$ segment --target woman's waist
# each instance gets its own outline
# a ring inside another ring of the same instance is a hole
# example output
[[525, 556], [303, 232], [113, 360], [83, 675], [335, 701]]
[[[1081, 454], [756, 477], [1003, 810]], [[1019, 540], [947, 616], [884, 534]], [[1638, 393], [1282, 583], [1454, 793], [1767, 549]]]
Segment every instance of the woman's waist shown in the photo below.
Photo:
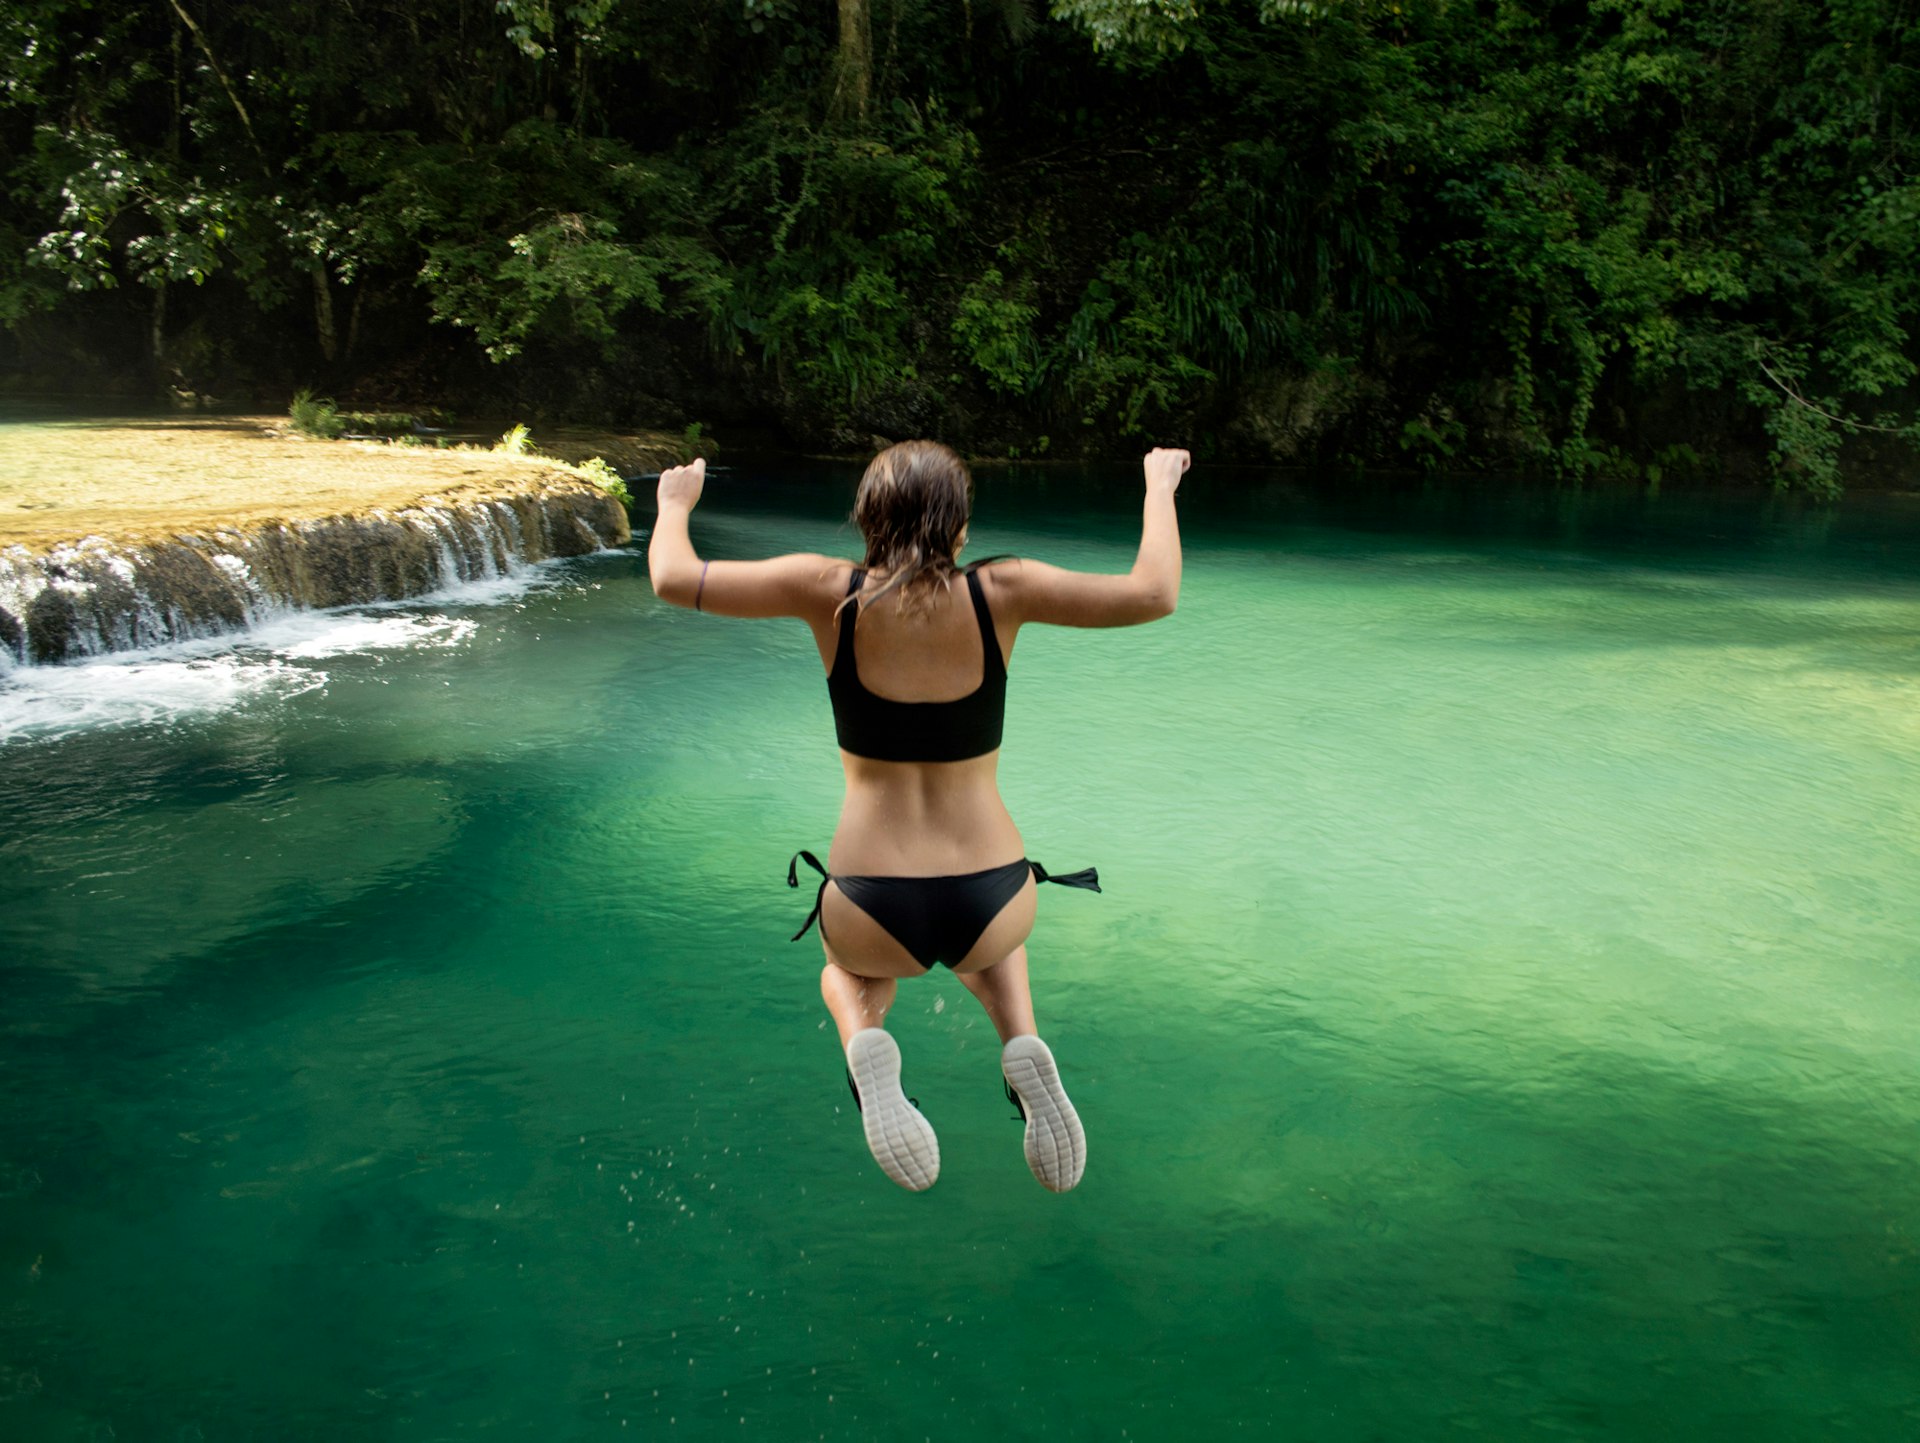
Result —
[[989, 788], [982, 793], [933, 796], [850, 787], [832, 843], [829, 865], [834, 872], [860, 875], [941, 876], [966, 874], [1017, 861], [1024, 855], [1024, 841], [996, 791]]

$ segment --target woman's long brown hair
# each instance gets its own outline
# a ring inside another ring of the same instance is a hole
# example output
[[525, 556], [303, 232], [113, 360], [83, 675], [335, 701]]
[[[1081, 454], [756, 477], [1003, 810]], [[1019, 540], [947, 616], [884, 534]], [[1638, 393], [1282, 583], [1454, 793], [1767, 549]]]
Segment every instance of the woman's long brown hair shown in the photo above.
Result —
[[949, 447], [933, 441], [906, 441], [886, 448], [871, 461], [857, 490], [852, 517], [866, 542], [866, 570], [887, 577], [877, 591], [861, 600], [866, 606], [897, 590], [903, 610], [925, 613], [935, 590], [960, 573], [956, 558], [970, 514], [973, 488], [971, 475], [963, 459]]

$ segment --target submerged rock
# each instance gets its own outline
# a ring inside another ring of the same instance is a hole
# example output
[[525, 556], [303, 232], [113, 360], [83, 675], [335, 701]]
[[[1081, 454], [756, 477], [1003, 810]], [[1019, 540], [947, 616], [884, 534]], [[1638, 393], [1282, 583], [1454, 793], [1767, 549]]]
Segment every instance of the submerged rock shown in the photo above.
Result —
[[182, 535], [158, 543], [120, 543], [96, 536], [37, 554], [16, 546], [0, 554], [0, 655], [16, 664], [43, 664], [241, 629], [277, 612], [404, 599], [459, 582], [495, 578], [524, 563], [585, 554], [630, 538], [625, 510], [615, 498], [585, 483], [548, 482], [537, 490], [468, 501], [424, 502], [400, 509], [219, 530], [209, 535]]

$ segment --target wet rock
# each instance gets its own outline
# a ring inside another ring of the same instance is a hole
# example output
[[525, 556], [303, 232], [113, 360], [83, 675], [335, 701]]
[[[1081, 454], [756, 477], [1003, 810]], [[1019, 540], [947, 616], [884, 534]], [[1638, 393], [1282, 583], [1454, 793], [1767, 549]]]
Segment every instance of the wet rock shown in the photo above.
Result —
[[1225, 428], [1232, 446], [1283, 463], [1303, 462], [1319, 456], [1332, 439], [1351, 428], [1358, 416], [1380, 399], [1380, 387], [1373, 378], [1349, 371], [1299, 371], [1275, 369], [1250, 377], [1240, 391], [1239, 407]]
[[79, 611], [70, 592], [58, 587], [48, 587], [33, 597], [26, 607], [27, 645], [25, 659], [32, 664], [49, 664], [67, 660], [70, 655], [85, 655], [85, 650], [76, 648]]
[[231, 579], [208, 555], [190, 545], [177, 542], [146, 548], [135, 569], [147, 591], [165, 599], [168, 635], [192, 635], [214, 630], [232, 629], [245, 625], [249, 615], [243, 598], [237, 594]]
[[17, 548], [0, 557], [0, 644], [15, 661], [41, 664], [234, 630], [282, 610], [352, 605], [417, 596], [459, 582], [499, 576], [517, 564], [582, 555], [631, 538], [625, 509], [616, 499], [587, 484], [554, 481], [522, 494], [226, 530], [149, 545], [119, 545], [97, 537], [37, 557]]
[[24, 660], [25, 630], [19, 618], [0, 605], [0, 648], [16, 662]]

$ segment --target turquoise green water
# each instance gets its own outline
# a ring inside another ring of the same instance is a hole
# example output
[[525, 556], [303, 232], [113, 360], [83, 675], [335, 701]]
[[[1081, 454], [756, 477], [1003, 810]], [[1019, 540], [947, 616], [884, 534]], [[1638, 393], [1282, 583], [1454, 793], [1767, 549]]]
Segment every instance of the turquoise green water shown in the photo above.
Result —
[[[782, 885], [788, 853], [829, 839], [840, 787], [823, 682], [805, 629], [672, 612], [652, 600], [638, 549], [550, 568], [531, 588], [288, 623], [251, 641], [0, 683], [0, 1432], [9, 1439], [861, 1438], [1524, 1437], [1907, 1439], [1920, 1424], [1920, 509], [1862, 498], [1834, 513], [1761, 502], [1417, 490], [1357, 497], [1199, 474], [1188, 484], [1186, 588], [1176, 617], [1134, 632], [1023, 634], [1015, 658], [1002, 786], [1036, 858], [1101, 869], [1106, 895], [1049, 894], [1032, 948], [1039, 1014], [1090, 1130], [1085, 1185], [1055, 1198], [1028, 1177], [985, 1020], [950, 975], [905, 985], [892, 1022], [944, 1158], [930, 1194], [901, 1193], [868, 1160], [816, 992], [817, 945], [786, 943], [811, 899]], [[1130, 561], [1137, 481], [1042, 474], [983, 481], [976, 547], [1118, 570]], [[851, 549], [817, 476], [712, 482], [695, 538], [716, 553]]]

